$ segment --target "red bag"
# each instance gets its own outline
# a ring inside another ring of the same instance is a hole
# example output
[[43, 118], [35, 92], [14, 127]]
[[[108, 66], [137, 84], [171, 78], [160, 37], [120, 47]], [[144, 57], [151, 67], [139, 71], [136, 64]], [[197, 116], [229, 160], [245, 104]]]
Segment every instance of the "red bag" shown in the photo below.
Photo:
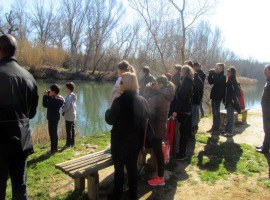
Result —
[[175, 119], [173, 119], [172, 117], [168, 119], [167, 124], [166, 136], [165, 136], [164, 140], [167, 140], [169, 142], [170, 148], [170, 156], [172, 156], [174, 151], [174, 145], [175, 129]]
[[245, 108], [244, 92], [243, 91], [241, 87], [240, 92], [240, 96], [238, 98], [241, 110], [244, 110]]

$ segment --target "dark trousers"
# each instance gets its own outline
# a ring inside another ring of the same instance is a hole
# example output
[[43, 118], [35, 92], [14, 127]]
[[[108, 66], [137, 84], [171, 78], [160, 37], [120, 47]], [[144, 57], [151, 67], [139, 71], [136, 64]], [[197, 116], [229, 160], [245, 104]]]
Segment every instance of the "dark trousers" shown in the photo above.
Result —
[[5, 159], [0, 155], [0, 200], [5, 200], [7, 183], [8, 177], [12, 178], [11, 179], [12, 189], [12, 199], [15, 200], [27, 200], [28, 198], [27, 194], [26, 177], [26, 167], [27, 163], [26, 158], [20, 158], [16, 155], [11, 157], [11, 156]]
[[48, 120], [49, 136], [50, 136], [51, 144], [51, 150], [53, 151], [57, 150], [58, 144], [58, 135], [57, 131], [58, 127], [58, 123], [59, 121]]
[[74, 146], [75, 142], [75, 129], [74, 127], [75, 125], [73, 121], [65, 121], [66, 129], [66, 135], [67, 133], [66, 141], [66, 145], [69, 146]]
[[162, 139], [158, 138], [153, 138], [151, 141], [151, 145], [155, 154], [157, 158], [158, 174], [159, 177], [163, 177], [164, 175], [164, 157], [162, 149]]
[[203, 103], [201, 103], [200, 106], [200, 111], [202, 116], [204, 116], [204, 112]]
[[123, 192], [124, 178], [124, 166], [126, 166], [127, 173], [128, 177], [128, 181], [130, 198], [133, 199], [137, 199], [138, 182], [137, 165], [138, 156], [139, 152], [134, 153], [134, 152], [129, 154], [128, 152], [119, 152], [117, 153], [112, 153], [112, 156], [115, 170], [114, 177], [114, 187], [113, 192], [115, 199], [120, 199]]
[[221, 101], [217, 100], [212, 100], [212, 110], [213, 120], [213, 124], [212, 128], [214, 131], [218, 131], [220, 126], [220, 109]]
[[192, 135], [192, 116], [187, 114], [179, 114], [178, 116], [178, 120], [180, 124], [180, 128], [179, 126], [180, 132], [179, 150], [179, 155], [182, 156], [186, 155], [187, 146], [188, 142], [189, 141], [194, 139]]
[[263, 149], [261, 150], [265, 151], [269, 151], [270, 149], [270, 113], [263, 113], [263, 124], [265, 135], [263, 143]]

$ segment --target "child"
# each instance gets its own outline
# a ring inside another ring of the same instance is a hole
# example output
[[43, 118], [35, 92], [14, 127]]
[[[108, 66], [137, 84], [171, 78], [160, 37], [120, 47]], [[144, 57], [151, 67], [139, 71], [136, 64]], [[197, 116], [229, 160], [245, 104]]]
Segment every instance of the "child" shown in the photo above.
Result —
[[66, 129], [67, 138], [66, 141], [66, 146], [67, 148], [75, 145], [75, 135], [74, 122], [76, 119], [76, 103], [77, 97], [73, 92], [75, 88], [75, 84], [72, 82], [70, 82], [66, 84], [66, 88], [67, 96], [66, 95], [65, 103], [62, 109], [63, 115], [65, 119]]
[[49, 91], [47, 90], [44, 91], [43, 101], [43, 105], [46, 109], [47, 107], [47, 115], [49, 134], [51, 142], [51, 147], [50, 154], [53, 154], [57, 152], [58, 151], [57, 146], [58, 148], [58, 135], [57, 133], [58, 123], [60, 119], [60, 113], [59, 111], [62, 106], [63, 106], [64, 102], [64, 101], [63, 97], [59, 96], [60, 89], [58, 85], [55, 84], [51, 86]]

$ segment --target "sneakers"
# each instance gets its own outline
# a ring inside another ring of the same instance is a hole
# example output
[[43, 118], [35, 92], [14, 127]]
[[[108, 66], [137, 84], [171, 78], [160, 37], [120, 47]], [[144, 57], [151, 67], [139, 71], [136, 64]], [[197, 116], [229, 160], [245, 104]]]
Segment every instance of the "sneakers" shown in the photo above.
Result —
[[157, 176], [157, 177], [148, 181], [148, 184], [152, 186], [164, 186], [165, 184], [164, 177], [161, 177]]

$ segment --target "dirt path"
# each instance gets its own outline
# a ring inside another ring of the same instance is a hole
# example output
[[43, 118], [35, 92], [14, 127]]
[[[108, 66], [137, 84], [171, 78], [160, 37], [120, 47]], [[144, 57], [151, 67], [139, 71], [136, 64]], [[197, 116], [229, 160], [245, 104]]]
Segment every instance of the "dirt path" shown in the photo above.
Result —
[[[241, 144], [242, 143], [248, 144], [254, 146], [261, 145], [264, 137], [263, 127], [262, 120], [262, 113], [258, 110], [250, 110], [248, 113], [247, 125], [241, 125], [243, 124], [235, 125], [235, 130], [233, 131], [237, 134], [233, 137], [235, 143]], [[200, 130], [204, 132], [205, 132], [211, 128], [212, 124], [212, 118], [202, 118], [200, 124]], [[221, 141], [225, 141], [225, 138], [222, 138]]]

